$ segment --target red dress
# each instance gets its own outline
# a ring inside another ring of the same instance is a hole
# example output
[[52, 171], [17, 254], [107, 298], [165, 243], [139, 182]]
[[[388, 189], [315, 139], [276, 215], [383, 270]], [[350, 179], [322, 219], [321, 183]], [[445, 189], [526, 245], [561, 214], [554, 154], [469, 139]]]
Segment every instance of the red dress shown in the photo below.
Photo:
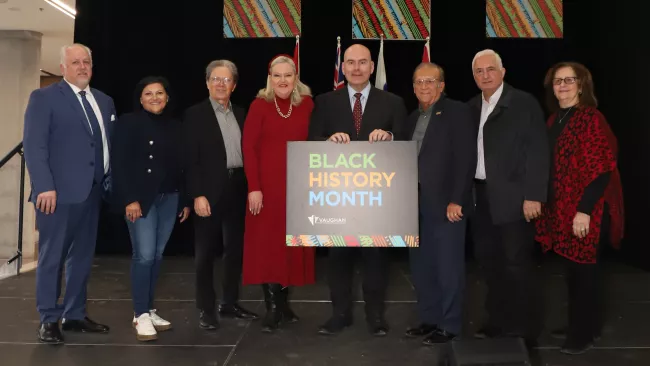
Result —
[[[277, 112], [275, 103], [258, 98], [252, 102], [244, 125], [243, 140], [243, 149], [244, 167], [248, 182], [248, 192], [261, 191], [263, 195], [262, 208], [258, 215], [253, 216], [248, 209], [245, 224], [243, 270], [243, 284], [279, 283], [284, 286], [298, 286], [314, 283], [314, 248], [286, 247], [286, 179], [287, 141], [303, 141], [307, 139], [310, 116], [314, 105], [313, 100], [306, 95], [299, 106], [293, 106], [291, 114], [288, 118], [284, 118]], [[286, 116], [290, 106], [290, 100], [276, 99], [281, 112]]]

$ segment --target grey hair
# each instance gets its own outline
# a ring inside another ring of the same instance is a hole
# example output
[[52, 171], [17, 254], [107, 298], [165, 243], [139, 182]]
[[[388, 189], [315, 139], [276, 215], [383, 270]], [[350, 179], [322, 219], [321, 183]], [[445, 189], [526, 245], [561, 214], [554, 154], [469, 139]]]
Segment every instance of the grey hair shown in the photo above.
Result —
[[67, 50], [74, 47], [81, 47], [85, 49], [89, 56], [91, 61], [91, 66], [92, 64], [92, 53], [89, 47], [79, 43], [75, 43], [73, 44], [65, 45], [60, 48], [60, 64], [64, 66], [65, 68], [66, 64], [65, 62]]
[[472, 62], [472, 70], [474, 70], [474, 66], [475, 62], [478, 58], [482, 56], [489, 55], [494, 56], [498, 67], [500, 68], [498, 69], [503, 69], [503, 64], [500, 55], [493, 50], [489, 49], [485, 49], [477, 53], [474, 58]]
[[[290, 58], [285, 56], [281, 56], [274, 59], [270, 65], [270, 69], [273, 68], [276, 64], [286, 63], [291, 66], [296, 78], [295, 81], [295, 88], [291, 95], [291, 104], [295, 106], [299, 105], [301, 103], [304, 96], [312, 96], [310, 88], [300, 81], [296, 72], [296, 67], [294, 61]], [[266, 87], [258, 92], [257, 97], [265, 100], [269, 102], [274, 100], [275, 96], [272, 86], [270, 73], [267, 77]]]
[[445, 74], [443, 68], [437, 64], [430, 62], [421, 62], [415, 69], [412, 78], [414, 82], [415, 80], [415, 74], [420, 70], [424, 68], [436, 68], [439, 72], [440, 77], [438, 81], [443, 82], [445, 81]]
[[235, 64], [231, 61], [223, 59], [225, 60], [215, 60], [209, 63], [206, 69], [206, 81], [208, 81], [212, 72], [219, 67], [225, 67], [229, 70], [232, 75], [233, 79], [233, 84], [237, 83], [239, 79], [238, 70]]

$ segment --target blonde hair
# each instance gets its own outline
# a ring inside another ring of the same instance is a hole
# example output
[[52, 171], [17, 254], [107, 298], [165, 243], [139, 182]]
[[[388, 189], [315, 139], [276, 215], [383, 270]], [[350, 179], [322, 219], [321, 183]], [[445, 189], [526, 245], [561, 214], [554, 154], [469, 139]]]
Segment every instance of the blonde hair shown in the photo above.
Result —
[[[291, 94], [291, 104], [295, 106], [299, 105], [301, 103], [304, 96], [312, 96], [310, 88], [300, 81], [296, 72], [296, 68], [295, 64], [291, 58], [285, 56], [281, 56], [274, 59], [270, 65], [269, 70], [274, 66], [282, 63], [286, 63], [290, 65], [295, 75], [295, 86], [294, 90]], [[272, 86], [271, 76], [269, 72], [267, 79], [266, 87], [258, 91], [257, 97], [265, 100], [268, 102], [274, 101], [275, 95]]]

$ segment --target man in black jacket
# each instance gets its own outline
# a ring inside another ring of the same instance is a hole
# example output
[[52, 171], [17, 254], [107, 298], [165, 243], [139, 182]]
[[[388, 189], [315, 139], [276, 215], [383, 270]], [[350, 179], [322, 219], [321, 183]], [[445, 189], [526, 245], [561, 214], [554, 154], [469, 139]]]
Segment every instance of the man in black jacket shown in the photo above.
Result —
[[228, 60], [218, 60], [210, 63], [206, 70], [206, 82], [209, 93], [209, 98], [189, 108], [186, 112], [184, 118], [187, 152], [187, 189], [194, 202], [194, 210], [196, 281], [196, 301], [200, 314], [200, 327], [209, 330], [217, 329], [219, 325], [215, 312], [216, 297], [213, 282], [213, 266], [215, 254], [222, 251], [224, 264], [223, 297], [219, 310], [221, 316], [255, 320], [259, 316], [237, 305], [242, 267], [244, 226], [247, 195], [247, 186], [244, 172], [241, 145], [241, 137], [246, 116], [246, 110], [230, 103], [230, 96], [237, 84], [238, 74], [236, 66]]
[[426, 336], [423, 343], [429, 345], [448, 342], [461, 333], [462, 319], [462, 303], [465, 280], [465, 237], [467, 217], [472, 207], [472, 186], [476, 163], [476, 129], [470, 109], [466, 104], [447, 98], [443, 93], [445, 87], [444, 72], [440, 66], [430, 63], [422, 63], [415, 70], [413, 77], [413, 88], [419, 102], [419, 108], [412, 113], [405, 125], [403, 132], [397, 133], [401, 139], [417, 141], [418, 153], [420, 232], [420, 247], [411, 249], [410, 256], [411, 273], [418, 300], [418, 313], [421, 323], [418, 327], [406, 330], [406, 337]]
[[474, 235], [475, 254], [485, 272], [488, 291], [486, 306], [490, 321], [475, 335], [480, 338], [506, 335], [519, 336], [531, 341], [537, 337], [540, 317], [536, 309], [534, 294], [538, 291], [533, 272], [534, 225], [533, 220], [541, 215], [541, 203], [546, 201], [550, 164], [548, 140], [542, 110], [534, 97], [503, 82], [505, 72], [499, 55], [491, 50], [483, 50], [475, 56], [472, 66], [475, 80], [482, 93], [469, 102], [479, 129], [477, 141], [477, 167], [475, 177], [476, 213], [472, 223]]
[[[315, 108], [312, 113], [309, 130], [309, 140], [331, 141], [337, 143], [346, 143], [352, 141], [391, 141], [394, 128], [406, 120], [406, 110], [402, 98], [374, 87], [368, 81], [375, 68], [369, 50], [364, 46], [357, 44], [349, 47], [344, 54], [343, 72], [348, 83], [344, 88], [323, 94], [316, 98]], [[333, 316], [319, 328], [319, 334], [330, 335], [337, 333], [352, 323], [352, 284], [354, 264], [354, 255], [360, 251], [364, 264], [363, 290], [364, 294], [366, 317], [370, 332], [376, 336], [385, 336], [389, 330], [384, 318], [384, 302], [388, 276], [388, 263], [387, 248], [329, 248], [328, 278], [333, 308]]]

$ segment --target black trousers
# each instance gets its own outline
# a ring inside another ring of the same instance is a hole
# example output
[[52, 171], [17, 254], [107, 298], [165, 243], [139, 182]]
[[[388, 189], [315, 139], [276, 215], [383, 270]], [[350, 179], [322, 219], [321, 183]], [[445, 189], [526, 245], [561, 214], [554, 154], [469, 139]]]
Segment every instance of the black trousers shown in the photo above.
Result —
[[247, 195], [247, 187], [243, 168], [237, 168], [230, 171], [228, 182], [225, 186], [220, 202], [210, 202], [211, 210], [211, 216], [204, 218], [194, 215], [193, 219], [195, 232], [196, 299], [197, 308], [210, 312], [215, 312], [216, 295], [214, 285], [214, 260], [217, 255], [222, 254], [223, 266], [223, 305], [233, 305], [238, 301], [242, 267], [244, 227]]
[[371, 320], [383, 317], [385, 296], [388, 279], [389, 263], [388, 248], [330, 248], [328, 256], [328, 281], [334, 316], [352, 317], [352, 287], [356, 255], [362, 256], [363, 270], [363, 295], [365, 302], [366, 317]]
[[494, 225], [490, 212], [490, 205], [495, 203], [489, 202], [486, 183], [476, 183], [475, 187], [476, 191], [476, 211], [471, 224], [475, 248], [475, 256], [484, 272], [488, 290], [486, 301], [486, 308], [489, 317], [488, 325], [499, 327], [505, 332], [533, 339], [537, 337], [541, 331], [541, 318], [540, 297], [541, 289], [535, 269], [533, 259], [535, 227], [532, 222], [527, 222], [523, 219], [514, 222], [498, 225]]
[[567, 333], [568, 341], [580, 343], [591, 342], [594, 337], [600, 336], [602, 328], [603, 301], [602, 294], [602, 283], [600, 257], [604, 246], [608, 244], [609, 225], [610, 219], [606, 206], [601, 226], [601, 230], [597, 253], [597, 262], [593, 264], [577, 263], [562, 256], [565, 267], [565, 277], [568, 290], [568, 322]]

